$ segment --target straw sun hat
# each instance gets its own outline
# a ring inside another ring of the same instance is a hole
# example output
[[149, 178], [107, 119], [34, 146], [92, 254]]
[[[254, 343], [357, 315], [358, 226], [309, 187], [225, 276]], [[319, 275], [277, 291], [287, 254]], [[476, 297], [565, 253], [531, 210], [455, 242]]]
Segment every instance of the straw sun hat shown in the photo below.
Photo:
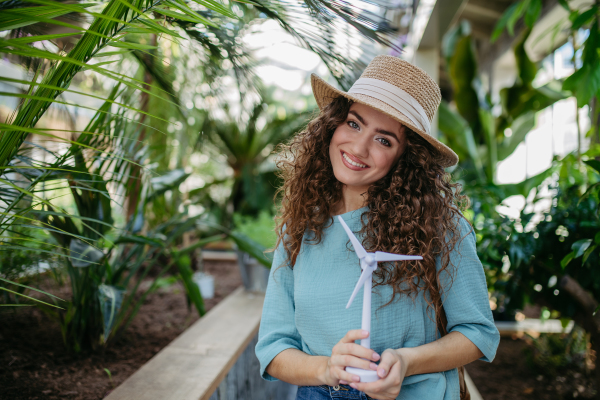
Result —
[[458, 157], [454, 151], [431, 135], [431, 122], [441, 100], [441, 96], [439, 86], [429, 75], [419, 68], [396, 57], [381, 55], [374, 58], [348, 92], [344, 92], [335, 88], [313, 73], [311, 79], [312, 90], [318, 105], [321, 110], [336, 97], [343, 96], [351, 100], [374, 108], [384, 113], [410, 128], [426, 140], [440, 152], [440, 164], [445, 167], [454, 166], [458, 161]]

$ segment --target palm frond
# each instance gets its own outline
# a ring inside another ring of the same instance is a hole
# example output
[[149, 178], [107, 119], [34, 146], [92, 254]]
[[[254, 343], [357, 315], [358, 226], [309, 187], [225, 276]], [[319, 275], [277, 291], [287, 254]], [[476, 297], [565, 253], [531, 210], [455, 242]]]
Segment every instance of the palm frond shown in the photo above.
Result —
[[[362, 0], [350, 3], [345, 1], [309, 0], [302, 2], [296, 2], [292, 0], [255, 0], [256, 8], [278, 22], [284, 30], [293, 36], [301, 46], [319, 55], [343, 90], [348, 90], [374, 56], [380, 52], [376, 47], [362, 42], [364, 40], [390, 48], [398, 52], [402, 52], [401, 48], [393, 42], [393, 31], [387, 29], [381, 30], [382, 18], [374, 13], [367, 10], [370, 6], [375, 5], [385, 6], [388, 2], [381, 0]], [[341, 48], [338, 43], [340, 38], [353, 41], [345, 48]]]

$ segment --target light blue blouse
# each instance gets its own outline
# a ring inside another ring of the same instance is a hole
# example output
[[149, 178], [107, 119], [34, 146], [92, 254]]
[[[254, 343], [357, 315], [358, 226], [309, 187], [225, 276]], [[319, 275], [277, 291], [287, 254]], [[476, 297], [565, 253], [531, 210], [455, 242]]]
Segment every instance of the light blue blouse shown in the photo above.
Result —
[[[334, 346], [350, 329], [361, 329], [362, 301], [362, 289], [349, 309], [345, 308], [361, 272], [359, 261], [339, 221], [335, 217], [333, 224], [324, 230], [323, 239], [318, 246], [304, 243], [293, 270], [287, 265], [278, 268], [285, 261], [285, 253], [281, 244], [275, 251], [264, 304], [258, 342], [255, 349], [263, 378], [275, 381], [265, 370], [274, 357], [285, 349], [296, 348], [310, 355], [330, 356]], [[451, 255], [453, 265], [451, 289], [442, 295], [448, 322], [447, 330], [461, 332], [483, 352], [482, 360], [491, 362], [495, 356], [500, 337], [491, 313], [484, 271], [476, 253], [475, 235], [467, 221], [460, 217], [460, 240]], [[372, 305], [371, 348], [380, 354], [387, 348], [416, 347], [433, 341], [439, 337], [433, 313], [426, 314], [427, 305], [421, 292], [415, 299], [397, 296], [393, 303], [383, 307], [392, 297], [392, 290], [388, 285], [374, 288]], [[459, 400], [459, 385], [457, 368], [445, 372], [416, 375], [405, 378], [397, 400], [413, 400], [432, 399]], [[361, 214], [368, 209], [364, 207], [341, 215], [353, 232], [361, 230]], [[445, 287], [448, 283], [450, 274], [442, 274], [440, 280]], [[441, 268], [440, 256], [436, 268]]]

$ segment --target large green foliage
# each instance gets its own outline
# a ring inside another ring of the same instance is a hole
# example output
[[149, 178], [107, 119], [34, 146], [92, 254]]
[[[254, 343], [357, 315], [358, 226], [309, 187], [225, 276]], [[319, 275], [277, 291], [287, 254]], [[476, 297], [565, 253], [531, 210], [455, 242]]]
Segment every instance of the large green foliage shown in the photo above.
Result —
[[[530, 210], [537, 202], [549, 200], [543, 197], [536, 197], [526, 212], [522, 211], [518, 222], [497, 214], [495, 216], [479, 214], [474, 220], [477, 230], [479, 255], [486, 268], [490, 289], [498, 293], [500, 306], [505, 307], [507, 311], [521, 309], [526, 303], [536, 303], [560, 312], [563, 318], [574, 318], [581, 315], [582, 307], [569, 293], [561, 289], [561, 279], [567, 275], [574, 279], [595, 298], [600, 298], [600, 272], [597, 267], [600, 262], [600, 255], [594, 246], [582, 247], [582, 240], [592, 244], [600, 231], [600, 208], [597, 187], [600, 180], [600, 172], [591, 168], [579, 170], [576, 155], [570, 155], [558, 163], [558, 170], [551, 188], [555, 193], [550, 209], [538, 216]], [[563, 261], [573, 250], [578, 257], [569, 262]], [[585, 196], [586, 188], [595, 184], [595, 188]]]
[[[494, 184], [497, 164], [512, 154], [535, 124], [535, 113], [566, 97], [566, 94], [560, 91], [560, 84], [552, 81], [539, 88], [535, 88], [532, 84], [539, 68], [528, 58], [524, 47], [529, 31], [525, 32], [514, 48], [514, 52], [517, 63], [517, 79], [512, 87], [501, 89], [501, 99], [502, 113], [496, 117], [492, 114], [492, 104], [489, 96], [483, 89], [479, 74], [475, 50], [468, 22], [463, 22], [447, 34], [444, 38], [443, 52], [451, 79], [453, 91], [453, 101], [456, 107], [456, 111], [444, 100], [440, 106], [439, 125], [443, 140], [456, 151], [467, 173], [464, 179], [475, 180], [480, 184]], [[505, 134], [510, 127], [510, 135]]]
[[[233, 169], [233, 187], [229, 202], [232, 206], [234, 212], [245, 214], [258, 215], [260, 210], [270, 210], [273, 206], [273, 199], [277, 182], [274, 163], [268, 161], [268, 157], [275, 146], [287, 140], [306, 125], [310, 112], [299, 112], [287, 113], [283, 116], [279, 116], [275, 113], [268, 113], [268, 97], [263, 93], [263, 98], [249, 110], [249, 117], [245, 123], [237, 120], [231, 114], [226, 120], [218, 120], [207, 116], [204, 121], [199, 139], [198, 144], [209, 143], [217, 148], [222, 154], [226, 155], [228, 165]], [[256, 125], [262, 117], [266, 120], [262, 128]]]

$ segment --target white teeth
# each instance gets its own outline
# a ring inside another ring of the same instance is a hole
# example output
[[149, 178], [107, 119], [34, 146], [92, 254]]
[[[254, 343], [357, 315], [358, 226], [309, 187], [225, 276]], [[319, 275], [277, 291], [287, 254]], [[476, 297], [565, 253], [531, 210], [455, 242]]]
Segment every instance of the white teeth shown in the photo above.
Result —
[[352, 165], [362, 168], [366, 168], [368, 166], [366, 165], [355, 162], [349, 158], [346, 154], [347, 153], [343, 153], [343, 156], [346, 161]]

